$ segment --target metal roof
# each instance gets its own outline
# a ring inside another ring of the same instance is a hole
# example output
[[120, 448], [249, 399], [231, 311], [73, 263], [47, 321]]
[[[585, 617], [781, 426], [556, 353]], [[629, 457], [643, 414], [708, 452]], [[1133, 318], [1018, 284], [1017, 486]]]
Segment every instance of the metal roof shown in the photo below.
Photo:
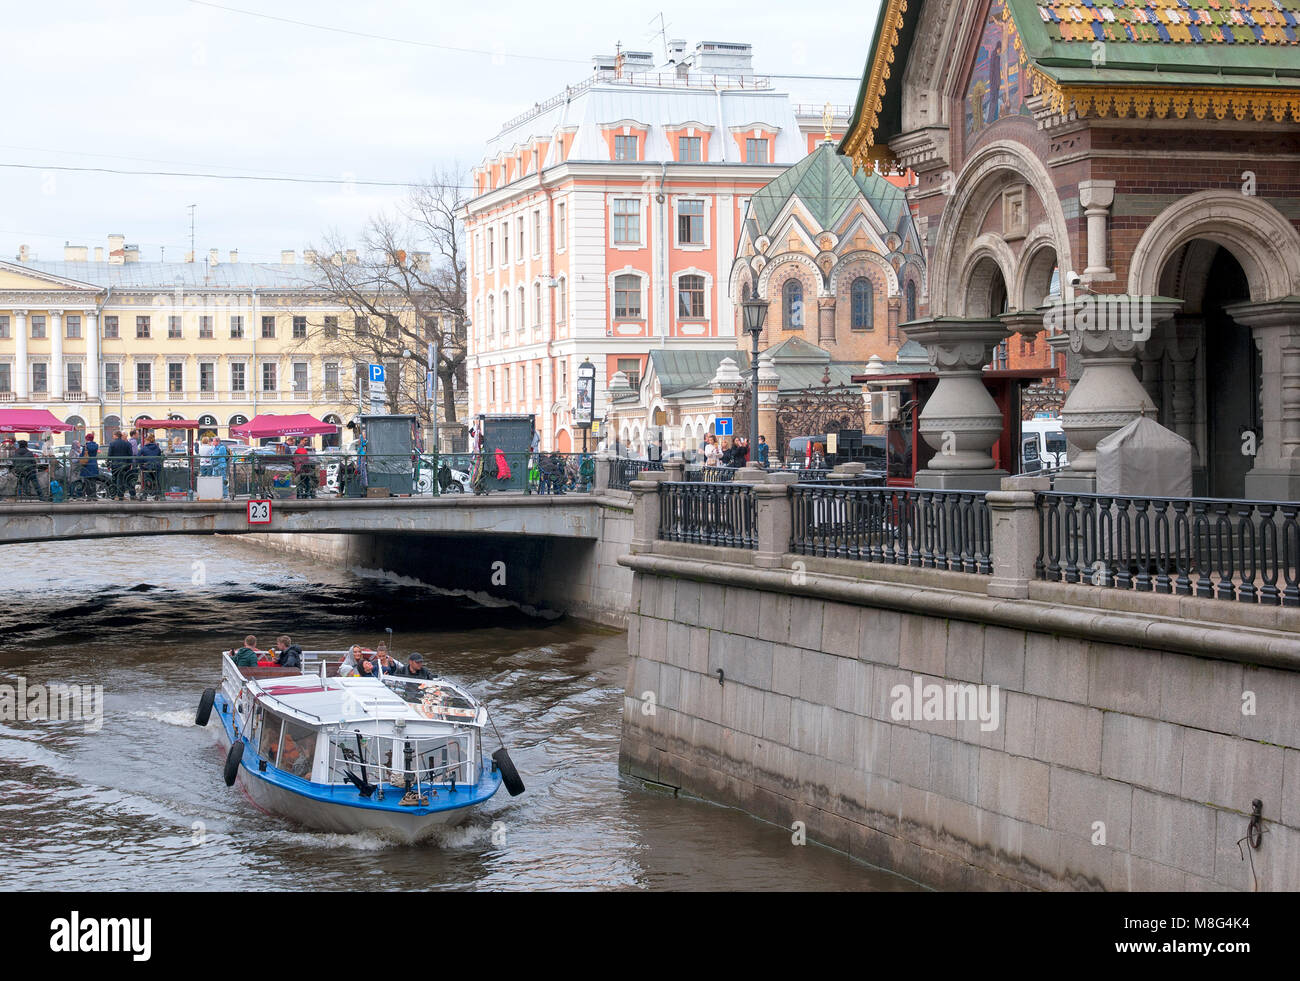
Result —
[[310, 289], [318, 284], [313, 267], [305, 264], [221, 263], [214, 266], [205, 261], [191, 263], [179, 262], [135, 262], [119, 263], [76, 261], [27, 261], [13, 266], [105, 288], [170, 290], [180, 286], [187, 289], [232, 289], [274, 288], [296, 290]]

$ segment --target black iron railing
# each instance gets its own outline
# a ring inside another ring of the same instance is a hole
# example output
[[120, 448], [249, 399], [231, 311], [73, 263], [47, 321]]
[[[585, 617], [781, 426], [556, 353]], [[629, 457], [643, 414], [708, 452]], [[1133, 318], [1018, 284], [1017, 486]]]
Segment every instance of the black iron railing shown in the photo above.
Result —
[[1293, 607], [1300, 607], [1300, 503], [1204, 499], [1169, 499], [1057, 493], [1037, 494], [1040, 550], [1034, 567], [1038, 578], [1049, 581], [1087, 584], [1121, 589]]
[[608, 488], [619, 490], [629, 490], [631, 482], [637, 479], [642, 471], [664, 471], [663, 461], [654, 461], [619, 458], [608, 461], [609, 471]]
[[989, 575], [991, 571], [991, 519], [984, 492], [800, 484], [792, 487], [792, 553]]
[[756, 498], [753, 485], [715, 482], [694, 482], [672, 483], [663, 482], [659, 487], [660, 514], [659, 538], [664, 540], [734, 548], [753, 549], [757, 547], [757, 519]]
[[688, 482], [729, 483], [733, 481], [737, 468], [713, 466], [702, 466], [686, 469], [685, 477]]

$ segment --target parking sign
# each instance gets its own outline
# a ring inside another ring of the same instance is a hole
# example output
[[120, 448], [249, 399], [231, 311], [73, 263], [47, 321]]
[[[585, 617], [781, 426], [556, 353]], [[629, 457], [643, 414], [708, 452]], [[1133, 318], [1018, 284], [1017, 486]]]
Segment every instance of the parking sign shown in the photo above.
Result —
[[369, 365], [369, 380], [371, 384], [383, 384], [385, 381], [385, 367], [381, 364], [375, 364], [373, 363]]

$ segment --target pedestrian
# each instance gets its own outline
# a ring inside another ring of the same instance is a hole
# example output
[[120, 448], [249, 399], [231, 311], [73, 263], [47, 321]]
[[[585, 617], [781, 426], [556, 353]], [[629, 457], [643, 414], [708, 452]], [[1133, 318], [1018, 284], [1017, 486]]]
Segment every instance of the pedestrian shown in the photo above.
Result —
[[163, 455], [162, 450], [157, 444], [155, 437], [151, 432], [146, 438], [144, 443], [139, 452], [139, 460], [141, 472], [141, 495], [143, 499], [148, 499], [152, 495], [161, 501], [162, 497], [161, 487], [162, 483]]
[[131, 444], [125, 439], [122, 430], [117, 430], [107, 449], [107, 457], [112, 479], [111, 494], [114, 500], [122, 501], [127, 493], [134, 499], [134, 485], [130, 478], [133, 462], [133, 453]]
[[758, 437], [758, 443], [756, 449], [756, 461], [759, 466], [765, 469], [769, 466], [769, 448], [765, 436], [760, 434]]
[[97, 457], [100, 447], [96, 442], [93, 433], [87, 433], [86, 439], [78, 459], [80, 466], [79, 476], [81, 489], [84, 496], [92, 499], [97, 496], [96, 489], [99, 472]]
[[211, 459], [213, 451], [212, 438], [207, 435], [201, 438], [198, 450], [200, 476], [212, 476], [212, 463]]
[[222, 486], [221, 497], [226, 497], [227, 475], [227, 467], [229, 456], [229, 451], [227, 445], [221, 442], [215, 442], [211, 450], [209, 467], [212, 476], [219, 476], [222, 480]]
[[719, 450], [716, 441], [716, 436], [709, 434], [705, 436], [704, 458], [706, 467], [710, 467], [717, 466], [719, 462]]

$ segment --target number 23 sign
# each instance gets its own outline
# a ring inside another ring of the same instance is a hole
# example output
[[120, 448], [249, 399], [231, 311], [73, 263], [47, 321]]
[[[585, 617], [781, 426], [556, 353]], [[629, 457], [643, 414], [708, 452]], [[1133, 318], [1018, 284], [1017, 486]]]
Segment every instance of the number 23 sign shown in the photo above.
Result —
[[268, 500], [249, 500], [247, 504], [247, 520], [249, 524], [270, 524], [272, 516], [272, 502]]

